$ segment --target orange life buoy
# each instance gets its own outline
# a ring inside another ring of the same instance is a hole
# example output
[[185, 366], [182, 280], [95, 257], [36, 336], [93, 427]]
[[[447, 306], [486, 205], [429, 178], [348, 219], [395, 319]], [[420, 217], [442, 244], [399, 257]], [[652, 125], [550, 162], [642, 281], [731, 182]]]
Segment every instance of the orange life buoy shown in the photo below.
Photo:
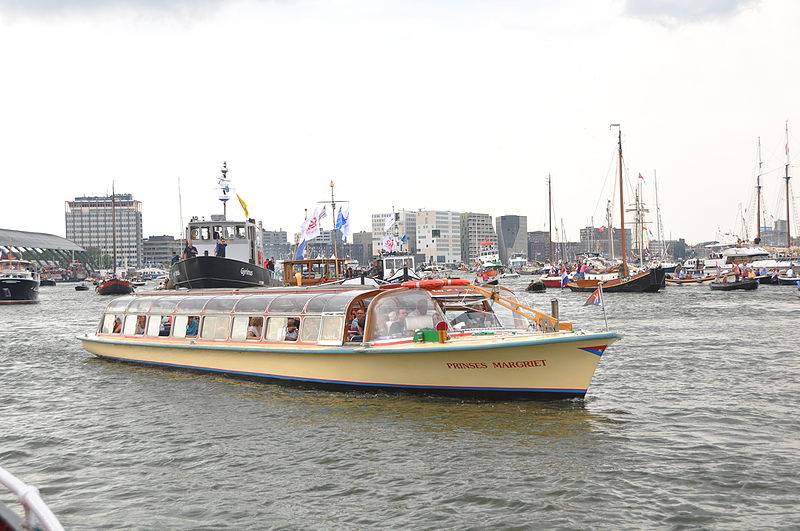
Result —
[[412, 281], [401, 283], [401, 287], [412, 288], [433, 289], [442, 287], [448, 285], [454, 286], [461, 285], [470, 285], [470, 281], [466, 279], [430, 279], [432, 280]]

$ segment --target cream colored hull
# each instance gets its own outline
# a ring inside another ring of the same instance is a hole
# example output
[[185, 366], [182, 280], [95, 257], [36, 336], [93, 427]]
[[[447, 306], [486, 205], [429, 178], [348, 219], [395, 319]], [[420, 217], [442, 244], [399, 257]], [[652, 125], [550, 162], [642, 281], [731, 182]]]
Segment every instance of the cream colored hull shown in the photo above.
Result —
[[385, 389], [480, 398], [559, 398], [581, 396], [585, 394], [604, 349], [620, 337], [615, 333], [585, 334], [569, 332], [540, 335], [494, 336], [475, 336], [454, 339], [446, 343], [406, 343], [394, 345], [362, 347], [333, 347], [313, 346], [300, 349], [278, 345], [201, 341], [189, 345], [186, 341], [102, 336], [79, 336], [88, 351], [100, 357], [132, 362], [218, 372], [247, 377], [256, 377], [303, 385], [347, 389]]

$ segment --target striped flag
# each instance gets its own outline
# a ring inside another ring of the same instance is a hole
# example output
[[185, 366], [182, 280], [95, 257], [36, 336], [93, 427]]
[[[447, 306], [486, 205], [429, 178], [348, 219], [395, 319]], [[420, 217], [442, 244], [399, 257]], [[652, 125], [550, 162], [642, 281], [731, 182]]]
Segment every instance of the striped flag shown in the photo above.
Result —
[[598, 287], [587, 299], [583, 305], [583, 306], [592, 305], [600, 306], [603, 305], [602, 288]]

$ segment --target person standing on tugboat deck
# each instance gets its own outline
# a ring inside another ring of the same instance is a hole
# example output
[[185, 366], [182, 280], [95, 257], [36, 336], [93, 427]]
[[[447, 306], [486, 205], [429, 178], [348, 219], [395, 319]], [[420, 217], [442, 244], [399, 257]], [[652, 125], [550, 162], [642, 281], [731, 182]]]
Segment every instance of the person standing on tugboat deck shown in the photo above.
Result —
[[183, 251], [182, 255], [182, 259], [187, 259], [192, 257], [197, 256], [198, 252], [196, 247], [193, 245], [191, 240], [187, 240], [187, 244]]
[[226, 250], [227, 244], [225, 238], [220, 238], [217, 243], [215, 249], [215, 256], [218, 257], [222, 257], [222, 258], [226, 257]]

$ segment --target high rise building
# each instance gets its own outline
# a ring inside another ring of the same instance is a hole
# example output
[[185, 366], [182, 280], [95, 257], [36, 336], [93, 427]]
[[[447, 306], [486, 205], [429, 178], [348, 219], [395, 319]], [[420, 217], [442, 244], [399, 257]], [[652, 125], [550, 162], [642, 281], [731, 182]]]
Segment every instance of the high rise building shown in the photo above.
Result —
[[[393, 213], [386, 213], [372, 214], [371, 218], [372, 224], [372, 254], [376, 256], [383, 251], [383, 241], [388, 236], [396, 235], [399, 246], [395, 251], [413, 254], [417, 252], [416, 243], [417, 238], [416, 219], [416, 211], [401, 210]], [[394, 214], [394, 221], [387, 233], [386, 227], [390, 224], [386, 222]], [[402, 243], [404, 236], [406, 241]]]
[[461, 260], [466, 263], [471, 264], [475, 262], [480, 254], [482, 248], [487, 247], [486, 243], [491, 243], [495, 249], [497, 246], [497, 234], [494, 228], [491, 214], [485, 214], [468, 212], [460, 214], [461, 246]]
[[169, 268], [174, 253], [180, 254], [182, 250], [180, 240], [176, 240], [172, 235], [162, 235], [160, 236], [152, 236], [143, 239], [143, 261], [145, 265], [152, 265]]
[[[121, 267], [141, 267], [143, 262], [142, 202], [133, 199], [132, 194], [115, 194], [113, 204], [111, 196], [90, 196], [76, 197], [74, 201], [65, 201], [66, 238], [86, 249], [97, 248], [104, 254], [113, 255], [114, 247], [114, 232], [112, 227], [116, 226], [116, 243], [117, 265]], [[115, 213], [116, 223], [112, 218], [112, 209]]]
[[288, 236], [287, 232], [280, 229], [276, 231], [263, 230], [262, 235], [263, 255], [265, 259], [270, 258], [280, 259], [293, 258], [291, 255], [291, 246], [288, 240]]
[[416, 247], [419, 253], [423, 255], [426, 263], [461, 263], [461, 216], [459, 212], [430, 210], [421, 210], [416, 213]]
[[352, 233], [351, 257], [359, 262], [359, 266], [363, 268], [369, 267], [373, 255], [372, 252], [372, 232], [364, 231]]
[[497, 217], [497, 226], [498, 244], [500, 260], [507, 265], [508, 261], [511, 257], [520, 256], [528, 259], [527, 216], [506, 215]]
[[544, 263], [549, 263], [550, 259], [550, 249], [551, 245], [548, 231], [533, 231], [528, 233], [528, 259]]

